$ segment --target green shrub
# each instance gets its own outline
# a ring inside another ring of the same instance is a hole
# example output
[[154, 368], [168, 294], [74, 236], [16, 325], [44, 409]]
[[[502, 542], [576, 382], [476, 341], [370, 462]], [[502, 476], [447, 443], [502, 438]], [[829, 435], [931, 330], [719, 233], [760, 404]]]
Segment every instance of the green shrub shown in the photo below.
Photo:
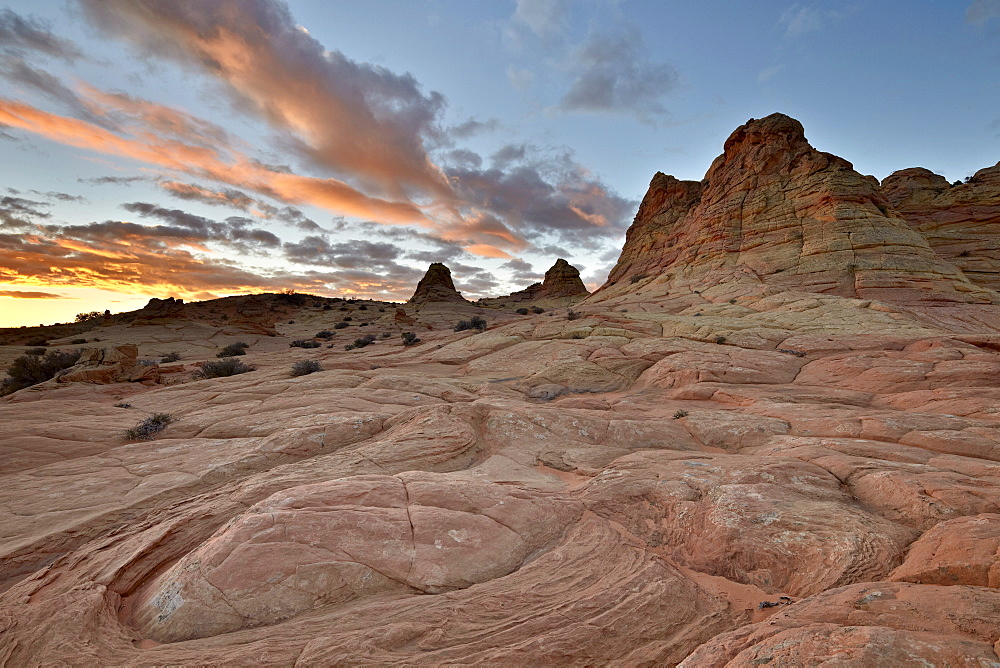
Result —
[[74, 351], [51, 351], [44, 356], [30, 355], [22, 355], [15, 359], [7, 371], [8, 376], [0, 385], [0, 396], [10, 394], [16, 391], [51, 379], [59, 372], [74, 365], [80, 358], [82, 350]]
[[158, 413], [146, 418], [133, 427], [126, 430], [124, 435], [129, 440], [150, 440], [168, 425], [176, 420], [174, 417], [167, 413]]
[[296, 347], [305, 349], [318, 348], [321, 346], [321, 343], [317, 341], [307, 340], [295, 340], [288, 345], [291, 347]]
[[197, 379], [203, 379], [232, 376], [256, 370], [256, 366], [242, 362], [234, 357], [227, 357], [216, 361], [206, 362], [197, 370], [192, 375]]
[[355, 348], [361, 348], [365, 347], [369, 345], [375, 341], [377, 337], [372, 334], [368, 334], [364, 336], [356, 339], [355, 338], [354, 345]]
[[317, 360], [301, 360], [293, 364], [291, 374], [296, 377], [310, 374], [315, 372], [322, 371], [322, 366]]
[[217, 357], [221, 358], [245, 355], [248, 344], [244, 342], [234, 342], [224, 347], [216, 356]]
[[416, 334], [412, 332], [403, 332], [401, 336], [404, 346], [409, 346], [414, 345], [420, 341]]

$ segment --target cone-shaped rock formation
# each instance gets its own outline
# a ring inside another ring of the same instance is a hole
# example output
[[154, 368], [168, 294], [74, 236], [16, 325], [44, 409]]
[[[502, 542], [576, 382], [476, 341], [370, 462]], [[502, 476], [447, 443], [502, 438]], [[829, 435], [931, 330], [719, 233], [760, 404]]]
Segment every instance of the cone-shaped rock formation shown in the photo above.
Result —
[[555, 263], [546, 273], [542, 283], [535, 283], [520, 291], [515, 292], [506, 297], [497, 298], [489, 301], [517, 302], [517, 303], [569, 298], [582, 298], [588, 296], [589, 292], [580, 277], [579, 270], [564, 259], [559, 258]]
[[725, 142], [724, 153], [715, 160], [702, 182], [682, 181], [657, 173], [628, 232], [624, 249], [603, 290], [624, 281], [624, 289], [639, 278], [666, 274], [686, 282], [710, 281], [709, 271], [738, 269], [752, 272], [767, 284], [780, 288], [904, 302], [941, 301], [985, 303], [998, 300], [998, 295], [969, 281], [958, 268], [935, 253], [925, 239], [891, 208], [875, 178], [862, 176], [844, 159], [816, 150], [807, 142], [800, 122], [779, 113], [740, 126]]
[[407, 303], [417, 305], [436, 302], [467, 302], [455, 288], [449, 268], [441, 263], [432, 263], [423, 277], [419, 282], [413, 295]]

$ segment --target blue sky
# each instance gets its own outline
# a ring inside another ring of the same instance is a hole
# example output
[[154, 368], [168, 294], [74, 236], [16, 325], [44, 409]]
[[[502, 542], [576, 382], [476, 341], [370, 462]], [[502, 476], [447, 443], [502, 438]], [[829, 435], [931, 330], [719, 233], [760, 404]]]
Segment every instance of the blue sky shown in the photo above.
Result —
[[1000, 0], [953, 2], [646, 2], [626, 0], [413, 1], [225, 0], [210, 2], [143, 1], [0, 2], [0, 327], [70, 320], [77, 311], [136, 309], [151, 296], [193, 299], [282, 288], [325, 294], [404, 300], [430, 261], [451, 265], [458, 288], [470, 297], [504, 294], [534, 282], [560, 255], [580, 267], [591, 285], [603, 283], [650, 177], [657, 171], [700, 180], [731, 131], [748, 119], [779, 111], [800, 119], [813, 146], [851, 160], [859, 171], [882, 179], [894, 170], [921, 165], [956, 181], [1000, 160]]

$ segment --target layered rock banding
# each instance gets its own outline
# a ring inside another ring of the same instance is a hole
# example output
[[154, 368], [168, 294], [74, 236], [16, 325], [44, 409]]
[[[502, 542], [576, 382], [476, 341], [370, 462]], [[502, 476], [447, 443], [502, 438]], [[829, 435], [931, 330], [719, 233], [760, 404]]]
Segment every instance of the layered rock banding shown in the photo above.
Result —
[[[881, 185], [806, 144], [797, 121], [774, 115], [738, 129], [703, 183], [656, 175], [609, 284], [567, 313], [518, 314], [514, 303], [465, 303], [442, 265], [432, 266], [407, 309], [339, 301], [337, 309], [288, 304], [271, 336], [252, 340], [247, 357], [259, 370], [210, 381], [179, 377], [174, 385], [46, 383], [0, 399], [0, 663], [7, 665], [678, 665], [1000, 665], [1000, 324], [991, 251], [1000, 245], [989, 223], [952, 247], [964, 229], [948, 216], [987, 216], [974, 200], [952, 209], [943, 197], [989, 196], [982, 182], [948, 187], [922, 171], [903, 170]], [[184, 332], [184, 364], [209, 360], [228, 335], [189, 319], [144, 327], [102, 326], [102, 345], [114, 348], [137, 336], [144, 351]], [[153, 441], [126, 442], [122, 429], [160, 411], [175, 418]], [[488, 330], [454, 332], [453, 324], [472, 312], [486, 314]], [[288, 367], [307, 355], [323, 364], [321, 371], [295, 378]], [[328, 345], [306, 351], [288, 345], [326, 328]], [[377, 341], [348, 351], [361, 320]], [[398, 334], [419, 328], [420, 344], [406, 347]], [[225, 308], [211, 301], [186, 310]]]
[[695, 283], [713, 271], [743, 267], [769, 286], [850, 297], [884, 299], [898, 302], [941, 301], [995, 303], [997, 295], [974, 284], [956, 267], [935, 253], [927, 241], [894, 211], [875, 180], [857, 173], [847, 160], [816, 150], [806, 141], [801, 123], [779, 113], [742, 125], [726, 140], [724, 153], [714, 161], [702, 182], [681, 181], [659, 172], [653, 179], [630, 229], [619, 261], [611, 272], [605, 288], [664, 274]]

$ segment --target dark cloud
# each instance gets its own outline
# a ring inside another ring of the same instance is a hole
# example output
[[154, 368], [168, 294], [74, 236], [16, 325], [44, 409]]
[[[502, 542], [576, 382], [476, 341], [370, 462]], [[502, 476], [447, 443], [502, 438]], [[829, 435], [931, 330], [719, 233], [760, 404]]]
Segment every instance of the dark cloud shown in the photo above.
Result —
[[47, 198], [50, 200], [55, 200], [65, 202], [73, 201], [78, 202], [83, 202], [88, 201], [84, 197], [56, 191], [40, 191], [32, 189], [29, 192], [33, 194]]
[[448, 128], [445, 132], [449, 137], [456, 139], [467, 139], [476, 135], [496, 131], [500, 125], [498, 119], [490, 119], [486, 121], [480, 121], [476, 119], [470, 119], [462, 123]]
[[653, 118], [667, 113], [662, 100], [678, 86], [679, 76], [675, 69], [667, 64], [650, 61], [640, 31], [634, 27], [627, 27], [616, 31], [594, 34], [572, 54], [570, 68], [574, 83], [561, 99], [559, 108], [565, 111], [630, 114], [644, 122], [651, 122]]
[[240, 250], [251, 251], [247, 244], [275, 247], [279, 246], [281, 242], [279, 238], [269, 231], [250, 227], [255, 221], [245, 217], [229, 217], [223, 223], [177, 209], [168, 209], [144, 202], [123, 203], [122, 208], [145, 217], [157, 218], [169, 225], [148, 227], [152, 236], [173, 236], [192, 240], [211, 241], [232, 245]]
[[535, 271], [533, 265], [523, 260], [515, 258], [504, 263], [499, 268], [509, 270], [511, 276], [511, 280], [521, 283], [532, 283], [542, 281], [543, 275]]
[[0, 297], [24, 299], [65, 299], [66, 297], [60, 294], [47, 292], [35, 291], [1, 290], [0, 291]]
[[62, 105], [76, 117], [106, 128], [114, 127], [106, 118], [92, 112], [91, 105], [54, 75], [32, 64], [19, 54], [0, 51], [0, 76], [16, 86], [32, 90]]
[[81, 183], [87, 183], [97, 185], [109, 184], [124, 185], [129, 185], [137, 181], [143, 181], [148, 180], [147, 177], [137, 176], [126, 177], [108, 176], [101, 177], [79, 178], [76, 180]]
[[17, 197], [5, 196], [0, 199], [0, 229], [29, 229], [36, 223], [36, 219], [45, 219], [50, 217], [49, 212], [41, 211], [39, 207], [47, 206], [47, 203]]
[[403, 253], [397, 246], [386, 242], [375, 242], [364, 240], [339, 241], [332, 243], [325, 237], [315, 236], [306, 236], [301, 241], [285, 243], [283, 247], [286, 258], [292, 261], [305, 264], [318, 264], [349, 269], [372, 268], [389, 268], [396, 269], [395, 262]]
[[0, 48], [30, 50], [69, 61], [73, 61], [83, 56], [82, 52], [70, 41], [55, 35], [49, 29], [49, 23], [33, 17], [23, 17], [9, 9], [2, 9], [0, 13]]
[[174, 181], [163, 181], [159, 183], [161, 188], [170, 194], [180, 199], [200, 202], [212, 206], [227, 206], [246, 211], [256, 205], [257, 201], [245, 193], [236, 189], [228, 188], [216, 191], [194, 184], [182, 183]]

